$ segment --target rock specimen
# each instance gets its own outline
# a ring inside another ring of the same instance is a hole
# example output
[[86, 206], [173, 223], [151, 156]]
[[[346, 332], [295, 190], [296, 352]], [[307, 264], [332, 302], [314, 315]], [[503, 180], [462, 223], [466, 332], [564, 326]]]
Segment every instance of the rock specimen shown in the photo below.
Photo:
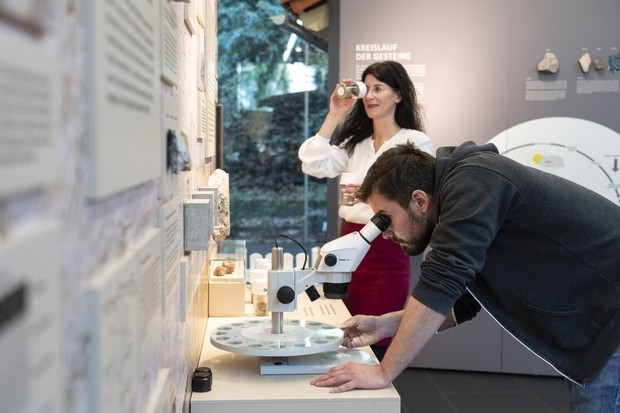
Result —
[[595, 69], [598, 70], [603, 70], [605, 67], [605, 63], [602, 57], [598, 56], [594, 59], [593, 64]]
[[578, 61], [580, 66], [583, 73], [588, 73], [590, 69], [592, 62], [591, 55], [587, 52], [580, 57], [579, 61]]
[[548, 73], [555, 74], [559, 69], [559, 61], [554, 53], [550, 52], [545, 52], [543, 58], [538, 62], [537, 67], [538, 72], [544, 73]]

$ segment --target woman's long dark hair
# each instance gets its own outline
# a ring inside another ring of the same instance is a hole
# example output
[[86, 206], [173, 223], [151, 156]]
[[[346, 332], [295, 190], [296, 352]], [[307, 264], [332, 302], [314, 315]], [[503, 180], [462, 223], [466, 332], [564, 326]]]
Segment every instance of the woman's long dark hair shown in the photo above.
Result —
[[[365, 69], [362, 75], [362, 82], [368, 75], [372, 75], [378, 80], [389, 86], [401, 95], [401, 101], [396, 104], [395, 119], [396, 123], [402, 128], [424, 131], [422, 117], [419, 109], [414, 86], [405, 69], [400, 63], [392, 61], [384, 61], [372, 64]], [[355, 146], [363, 140], [369, 137], [374, 133], [372, 120], [366, 114], [363, 102], [359, 99], [340, 127], [334, 132], [331, 140], [332, 144], [340, 145], [350, 138], [344, 146], [348, 153], [352, 154]]]

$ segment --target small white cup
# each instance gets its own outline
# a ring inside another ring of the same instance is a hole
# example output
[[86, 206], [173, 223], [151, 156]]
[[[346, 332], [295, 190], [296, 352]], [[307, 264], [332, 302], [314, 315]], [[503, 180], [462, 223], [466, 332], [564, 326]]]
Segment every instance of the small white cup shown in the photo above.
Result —
[[351, 197], [345, 196], [342, 191], [348, 184], [358, 184], [360, 183], [358, 175], [354, 173], [348, 172], [343, 172], [340, 177], [339, 186], [339, 192], [340, 190], [339, 199], [339, 205], [347, 205], [351, 202], [354, 202], [355, 198]]
[[252, 296], [252, 301], [254, 306], [255, 314], [259, 316], [263, 316], [268, 314], [268, 304], [267, 295], [268, 283], [267, 279], [258, 279], [253, 282], [251, 286]]

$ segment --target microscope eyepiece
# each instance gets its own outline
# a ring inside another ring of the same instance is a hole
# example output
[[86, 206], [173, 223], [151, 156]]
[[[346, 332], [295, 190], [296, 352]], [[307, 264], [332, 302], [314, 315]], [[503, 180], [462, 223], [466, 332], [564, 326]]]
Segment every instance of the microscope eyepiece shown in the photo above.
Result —
[[381, 232], [385, 231], [389, 226], [391, 222], [389, 218], [387, 216], [380, 214], [375, 214], [371, 219], [371, 220], [377, 227]]

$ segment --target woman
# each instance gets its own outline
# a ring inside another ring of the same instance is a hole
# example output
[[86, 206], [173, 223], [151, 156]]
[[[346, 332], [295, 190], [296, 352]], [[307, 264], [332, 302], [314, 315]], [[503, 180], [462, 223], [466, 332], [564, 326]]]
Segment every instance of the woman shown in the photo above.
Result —
[[[344, 172], [356, 173], [360, 183], [347, 185], [343, 192], [347, 196], [353, 194], [363, 180], [369, 168], [384, 151], [402, 142], [413, 142], [419, 149], [432, 153], [432, 145], [429, 137], [423, 133], [423, 124], [413, 85], [404, 67], [399, 62], [386, 61], [373, 64], [366, 68], [361, 79], [369, 92], [361, 99], [352, 98], [344, 99], [338, 98], [335, 91], [331, 94], [329, 111], [318, 133], [301, 144], [298, 155], [302, 163], [303, 173], [319, 178], [333, 178]], [[377, 236], [369, 251], [352, 276], [348, 297], [344, 301], [351, 314], [380, 315], [389, 312], [402, 310], [409, 294], [410, 270], [409, 258], [396, 243]], [[354, 201], [339, 207], [339, 215], [344, 221], [340, 235], [360, 230], [372, 218], [373, 212], [367, 204]], [[372, 346], [377, 358], [381, 360], [390, 342], [389, 338]]]

